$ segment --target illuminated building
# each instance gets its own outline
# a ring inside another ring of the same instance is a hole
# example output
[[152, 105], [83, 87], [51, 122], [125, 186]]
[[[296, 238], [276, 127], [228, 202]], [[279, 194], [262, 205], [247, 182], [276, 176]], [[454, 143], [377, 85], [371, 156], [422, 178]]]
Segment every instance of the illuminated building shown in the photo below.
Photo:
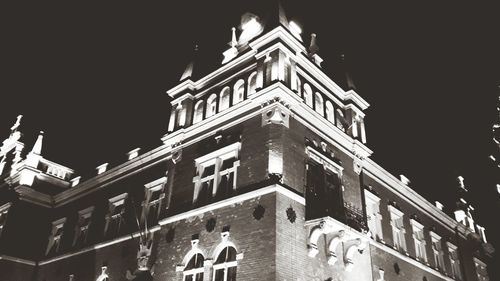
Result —
[[195, 78], [196, 61], [189, 64], [178, 85], [168, 91], [172, 99], [168, 131], [157, 148], [143, 152], [137, 149], [128, 153], [126, 162], [114, 167], [102, 163], [91, 178], [80, 177], [74, 170], [43, 158], [43, 132], [30, 147], [22, 140], [20, 116], [0, 149], [0, 279], [7, 280], [298, 280], [487, 280], [483, 243], [487, 242], [484, 229], [474, 223], [469, 205], [465, 202], [457, 209], [454, 220], [411, 189], [407, 177], [395, 178], [371, 159], [364, 124], [364, 110], [370, 105], [351, 87], [344, 89], [323, 72], [315, 35], [306, 40], [298, 23], [290, 23], [281, 8], [267, 23], [255, 15], [247, 14], [242, 19], [242, 31], [231, 30], [230, 46], [223, 54], [223, 64], [216, 70], [200, 78]]

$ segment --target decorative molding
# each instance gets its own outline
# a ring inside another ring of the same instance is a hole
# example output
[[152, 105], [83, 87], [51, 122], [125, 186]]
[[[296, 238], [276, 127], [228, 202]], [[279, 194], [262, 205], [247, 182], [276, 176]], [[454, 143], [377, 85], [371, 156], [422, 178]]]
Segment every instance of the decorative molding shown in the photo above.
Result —
[[372, 240], [370, 240], [370, 244], [406, 262], [427, 272], [437, 277], [447, 281], [455, 281], [455, 280], [430, 267], [425, 265], [418, 261], [410, 257], [399, 252], [388, 246]]
[[13, 262], [18, 263], [24, 264], [32, 266], [35, 266], [36, 264], [36, 262], [30, 260], [14, 257], [6, 255], [0, 255], [0, 260], [4, 260]]
[[305, 198], [293, 192], [278, 184], [276, 184], [269, 186], [265, 187], [236, 196], [192, 210], [176, 215], [163, 219], [158, 224], [162, 226], [185, 219], [228, 206], [245, 201], [268, 194], [273, 193], [279, 193], [286, 196], [300, 204], [305, 205]]
[[[39, 262], [39, 265], [43, 265], [55, 262], [64, 259], [82, 254], [87, 252], [92, 251], [110, 246], [121, 242], [140, 237], [142, 233], [138, 231], [131, 234], [127, 234], [109, 241], [102, 242], [82, 249], [77, 251], [68, 253], [58, 256], [45, 260]], [[149, 229], [148, 231], [152, 233], [157, 231], [161, 229], [161, 226], [156, 226]]]

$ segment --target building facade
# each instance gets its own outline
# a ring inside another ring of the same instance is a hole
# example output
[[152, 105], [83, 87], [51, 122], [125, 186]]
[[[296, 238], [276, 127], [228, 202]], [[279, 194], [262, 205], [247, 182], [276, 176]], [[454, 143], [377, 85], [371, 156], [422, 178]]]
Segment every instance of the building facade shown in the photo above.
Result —
[[45, 281], [164, 280], [195, 281], [274, 280], [487, 280], [485, 229], [475, 223], [465, 201], [452, 218], [409, 188], [407, 179], [394, 177], [370, 158], [372, 152], [366, 145], [364, 111], [369, 105], [352, 87], [342, 88], [323, 72], [314, 34], [306, 46], [299, 25], [289, 21], [281, 8], [264, 21], [251, 14], [243, 19], [241, 32], [232, 31], [230, 47], [225, 51], [222, 66], [205, 76], [195, 79], [196, 61], [189, 64], [178, 85], [168, 91], [172, 100], [168, 131], [157, 148], [142, 153], [139, 148], [129, 152], [125, 162], [115, 167], [100, 165], [93, 176], [85, 178], [69, 168], [43, 158], [43, 132], [29, 148], [22, 137], [20, 115], [0, 150], [0, 280], [28, 280]]

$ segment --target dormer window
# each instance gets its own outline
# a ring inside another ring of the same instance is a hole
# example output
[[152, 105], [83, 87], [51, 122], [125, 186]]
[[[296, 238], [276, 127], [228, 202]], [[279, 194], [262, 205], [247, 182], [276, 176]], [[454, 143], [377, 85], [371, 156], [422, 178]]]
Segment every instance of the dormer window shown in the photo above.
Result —
[[91, 218], [94, 208], [93, 206], [79, 211], [78, 214], [78, 218], [77, 223], [75, 229], [75, 235], [73, 243], [73, 246], [77, 246], [85, 245], [87, 241], [89, 231], [89, 227], [91, 222]]
[[416, 256], [417, 260], [427, 263], [426, 245], [424, 233], [424, 226], [414, 219], [411, 219], [410, 221], [412, 228], [413, 233], [413, 237], [415, 248]]
[[66, 218], [62, 218], [52, 222], [51, 229], [48, 242], [46, 251], [46, 255], [50, 254], [54, 254], [58, 252], [60, 248], [61, 241], [63, 233], [63, 229]]
[[406, 232], [404, 226], [404, 213], [399, 210], [395, 207], [389, 204], [388, 208], [390, 212], [390, 217], [391, 221], [390, 224], [392, 228], [393, 240], [393, 247], [398, 250], [402, 252], [406, 253], [407, 251], [405, 236]]
[[4, 233], [5, 224], [6, 226], [7, 217], [9, 210], [11, 206], [11, 203], [7, 203], [1, 206], [0, 207], [0, 239], [2, 236], [3, 231]]
[[162, 200], [163, 200], [165, 196], [164, 189], [167, 180], [166, 176], [145, 185], [145, 198], [143, 202], [143, 215], [142, 219], [143, 221], [147, 218], [149, 223], [153, 223], [156, 222], [160, 214]]
[[127, 197], [127, 193], [123, 193], [108, 200], [108, 212], [106, 216], [106, 219], [104, 231], [105, 235], [111, 236], [120, 233], [121, 230], [124, 223], [125, 205], [125, 201]]
[[195, 184], [193, 202], [202, 205], [209, 202], [213, 197], [218, 196], [224, 197], [229, 194], [236, 186], [236, 177], [237, 167], [240, 165], [239, 156], [240, 143], [238, 142], [225, 147], [201, 157], [195, 160], [195, 164], [197, 169], [197, 175], [192, 179]]

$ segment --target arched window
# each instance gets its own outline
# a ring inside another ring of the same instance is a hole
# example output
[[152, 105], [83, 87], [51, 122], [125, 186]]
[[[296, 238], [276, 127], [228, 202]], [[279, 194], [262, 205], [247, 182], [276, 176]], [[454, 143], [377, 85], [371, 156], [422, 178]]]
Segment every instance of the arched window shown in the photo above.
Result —
[[204, 269], [204, 258], [202, 254], [198, 253], [197, 253], [192, 256], [192, 257], [187, 264], [183, 272], [183, 281], [203, 281]]
[[315, 95], [315, 111], [321, 115], [323, 116], [324, 115], [323, 100], [323, 99], [320, 93], [316, 92]]
[[212, 94], [207, 100], [207, 104], [206, 115], [207, 118], [212, 116], [216, 114], [217, 104], [217, 98], [216, 94]]
[[220, 112], [228, 108], [229, 108], [230, 102], [230, 88], [228, 87], [224, 87], [220, 94], [219, 111]]
[[345, 132], [346, 130], [347, 120], [346, 122], [345, 116], [342, 110], [338, 109], [336, 111], [337, 115], [336, 126], [340, 129]]
[[256, 93], [257, 83], [256, 85], [257, 79], [257, 72], [254, 72], [249, 76], [248, 81], [248, 89], [247, 93], [248, 96], [252, 95]]
[[214, 272], [213, 281], [235, 281], [236, 279], [237, 262], [236, 259], [236, 249], [231, 246], [227, 246], [220, 252], [213, 266]]
[[301, 81], [299, 77], [296, 77], [296, 87], [297, 93], [300, 97], [301, 95], [302, 90], [301, 87]]
[[334, 115], [334, 108], [331, 102], [332, 101], [327, 100], [326, 103], [326, 116], [325, 116], [327, 120], [333, 123], [334, 123], [335, 120]]
[[309, 84], [305, 83], [304, 86], [304, 92], [303, 90], [304, 99], [305, 103], [312, 108], [313, 106], [312, 94], [312, 90]]
[[236, 104], [240, 102], [244, 99], [244, 81], [242, 78], [235, 83], [233, 91], [233, 104]]
[[193, 120], [193, 124], [195, 124], [201, 121], [202, 121], [203, 117], [203, 109], [204, 103], [202, 99], [195, 104]]

